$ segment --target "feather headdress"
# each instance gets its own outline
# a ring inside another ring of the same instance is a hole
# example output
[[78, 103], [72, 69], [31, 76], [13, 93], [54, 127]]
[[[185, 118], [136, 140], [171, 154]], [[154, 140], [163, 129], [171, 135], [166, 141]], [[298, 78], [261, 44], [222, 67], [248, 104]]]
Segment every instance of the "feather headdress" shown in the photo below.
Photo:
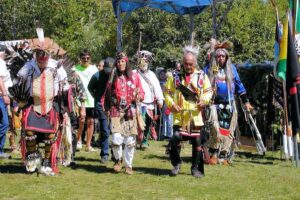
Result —
[[200, 50], [199, 46], [195, 46], [190, 45], [186, 46], [183, 48], [183, 50], [184, 54], [191, 53], [196, 57], [198, 57], [199, 53], [199, 48]]

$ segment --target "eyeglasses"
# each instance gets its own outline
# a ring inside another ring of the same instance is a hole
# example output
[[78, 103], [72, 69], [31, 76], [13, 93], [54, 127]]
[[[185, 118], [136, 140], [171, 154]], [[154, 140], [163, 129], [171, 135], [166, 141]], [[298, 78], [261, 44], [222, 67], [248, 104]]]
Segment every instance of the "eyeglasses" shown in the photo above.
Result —
[[225, 58], [227, 56], [223, 55], [217, 55], [218, 59], [220, 57]]
[[36, 57], [49, 57], [49, 53], [46, 52], [46, 51], [38, 49], [36, 52]]
[[88, 56], [85, 56], [81, 57], [81, 60], [89, 60], [91, 58]]

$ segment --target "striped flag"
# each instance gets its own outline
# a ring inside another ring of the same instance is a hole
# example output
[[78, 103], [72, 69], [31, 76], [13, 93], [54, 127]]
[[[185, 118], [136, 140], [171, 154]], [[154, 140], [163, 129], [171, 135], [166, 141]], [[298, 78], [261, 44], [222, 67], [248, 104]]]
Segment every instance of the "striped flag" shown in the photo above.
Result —
[[280, 43], [280, 50], [279, 59], [277, 67], [277, 76], [284, 80], [286, 79], [286, 75], [287, 59], [287, 54], [288, 36], [288, 23], [289, 17], [286, 17], [286, 19], [283, 25], [282, 38], [281, 36]]
[[300, 87], [300, 67], [298, 57], [296, 51], [294, 40], [294, 36], [292, 31], [294, 26], [291, 16], [291, 12], [288, 17], [289, 21], [288, 26], [288, 40], [287, 59], [286, 80], [286, 84], [288, 93], [290, 98], [289, 97], [290, 111], [290, 119], [292, 122], [292, 129], [294, 134], [300, 130], [300, 120], [299, 103], [300, 95], [299, 97]]

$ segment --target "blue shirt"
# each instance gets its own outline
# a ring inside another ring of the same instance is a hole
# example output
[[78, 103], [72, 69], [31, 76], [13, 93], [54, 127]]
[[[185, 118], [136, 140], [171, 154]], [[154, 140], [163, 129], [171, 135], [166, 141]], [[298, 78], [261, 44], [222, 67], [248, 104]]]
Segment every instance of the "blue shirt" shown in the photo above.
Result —
[[[212, 83], [212, 86], [216, 85], [216, 92], [215, 101], [229, 102], [229, 98], [231, 100], [233, 100], [234, 96], [234, 94], [236, 94], [240, 95], [246, 93], [246, 90], [242, 82], [241, 81], [236, 68], [233, 64], [232, 66], [233, 80], [232, 82], [230, 94], [228, 88], [226, 81], [226, 77], [225, 72], [223, 69], [219, 69], [218, 75], [217, 75], [215, 79], [215, 83]], [[210, 66], [211, 65], [206, 65], [203, 70], [207, 75], [210, 67]]]

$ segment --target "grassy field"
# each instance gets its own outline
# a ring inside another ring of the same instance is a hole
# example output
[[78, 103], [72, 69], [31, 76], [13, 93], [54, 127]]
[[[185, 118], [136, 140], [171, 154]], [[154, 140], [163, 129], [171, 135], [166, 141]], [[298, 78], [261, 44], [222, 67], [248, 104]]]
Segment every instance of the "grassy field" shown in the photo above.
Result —
[[169, 177], [171, 166], [169, 160], [165, 155], [165, 150], [164, 146], [167, 142], [152, 142], [150, 148], [145, 151], [137, 150], [134, 162], [134, 175], [130, 176], [123, 173], [118, 174], [114, 174], [112, 170], [113, 162], [109, 162], [105, 165], [99, 163], [99, 152], [88, 153], [82, 152], [77, 153], [76, 159], [77, 164], [76, 168], [70, 168], [60, 167], [60, 172], [57, 176], [49, 177], [26, 174], [19, 156], [14, 156], [9, 160], [0, 160], [0, 199], [79, 199], [83, 200], [90, 199], [175, 199], [179, 200], [188, 199], [300, 199], [300, 168], [294, 167], [292, 163], [284, 161], [279, 159], [279, 153], [268, 152], [265, 157], [259, 157], [254, 153], [238, 150], [232, 166], [205, 166], [205, 177], [201, 179], [196, 179], [190, 175], [190, 165], [191, 146], [187, 143], [182, 152], [183, 162], [181, 174], [176, 177]]

